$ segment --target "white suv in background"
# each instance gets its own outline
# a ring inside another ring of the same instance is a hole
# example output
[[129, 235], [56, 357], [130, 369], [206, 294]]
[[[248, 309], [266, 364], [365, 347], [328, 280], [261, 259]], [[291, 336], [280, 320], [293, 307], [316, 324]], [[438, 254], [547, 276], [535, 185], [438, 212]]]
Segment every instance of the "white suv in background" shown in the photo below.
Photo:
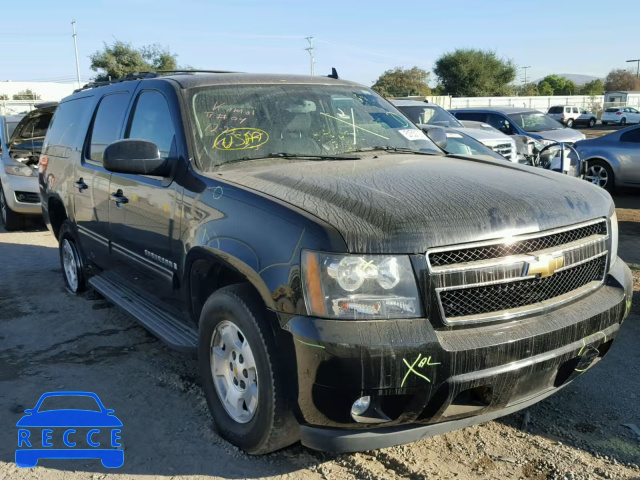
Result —
[[548, 109], [547, 115], [557, 121], [570, 128], [572, 128], [574, 125], [583, 124], [587, 125], [591, 127], [595, 126], [597, 119], [595, 114], [589, 112], [585, 109], [574, 106], [553, 106]]
[[617, 123], [622, 125], [634, 123], [640, 123], [640, 113], [637, 109], [630, 107], [613, 107], [605, 110], [601, 118], [602, 124], [605, 125], [609, 123]]

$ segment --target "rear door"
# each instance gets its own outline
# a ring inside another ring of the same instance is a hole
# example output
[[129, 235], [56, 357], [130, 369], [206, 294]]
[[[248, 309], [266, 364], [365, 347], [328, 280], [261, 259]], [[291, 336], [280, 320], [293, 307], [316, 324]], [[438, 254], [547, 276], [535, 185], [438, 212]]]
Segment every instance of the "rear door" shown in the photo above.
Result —
[[76, 164], [73, 180], [74, 188], [74, 203], [75, 217], [81, 244], [88, 259], [102, 268], [107, 268], [109, 264], [109, 209], [110, 205], [109, 194], [109, 185], [111, 174], [103, 166], [103, 153], [106, 146], [116, 140], [120, 139], [123, 131], [126, 113], [131, 97], [127, 90], [106, 93], [100, 100], [96, 109], [83, 153], [81, 162]]
[[[170, 304], [177, 301], [173, 286], [178, 263], [178, 249], [173, 246], [174, 240], [179, 238], [180, 217], [177, 200], [183, 189], [170, 179], [152, 176], [112, 173], [110, 192], [126, 199], [126, 203], [111, 203], [110, 220], [114, 265], [122, 277], [135, 284], [138, 290], [146, 290]], [[156, 82], [157, 88], [146, 88], [137, 93], [127, 124], [125, 137], [148, 140], [156, 144], [162, 157], [177, 159], [183, 156], [184, 141], [175, 132], [182, 131], [179, 108], [174, 90], [164, 82]], [[145, 81], [145, 87], [151, 84]]]

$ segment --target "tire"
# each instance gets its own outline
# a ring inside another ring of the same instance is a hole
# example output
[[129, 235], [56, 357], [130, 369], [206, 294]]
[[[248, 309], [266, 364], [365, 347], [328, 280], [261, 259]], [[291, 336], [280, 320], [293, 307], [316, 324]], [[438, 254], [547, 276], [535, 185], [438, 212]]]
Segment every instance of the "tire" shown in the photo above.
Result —
[[627, 122], [626, 118], [622, 118], [620, 122], [621, 127], [622, 126], [625, 126]]
[[565, 124], [567, 128], [573, 128], [574, 122], [574, 120], [572, 119], [568, 119]]
[[[293, 414], [293, 395], [287, 394], [287, 386], [294, 383], [285, 373], [282, 348], [278, 349], [264, 303], [249, 284], [241, 284], [225, 287], [213, 293], [206, 302], [200, 314], [198, 360], [203, 387], [209, 408], [220, 435], [227, 440], [250, 454], [265, 454], [288, 446], [299, 440], [299, 426]], [[231, 406], [226, 400], [230, 396], [236, 406]], [[228, 347], [233, 341], [234, 347]]]
[[589, 128], [593, 128], [596, 124], [596, 119], [594, 118], [592, 118], [590, 119], [588, 124]]
[[589, 181], [594, 184], [599, 186], [611, 193], [614, 189], [614, 175], [610, 166], [606, 161], [600, 160], [588, 160], [585, 178], [585, 180]]
[[0, 219], [2, 222], [6, 231], [14, 231], [18, 230], [23, 229], [25, 224], [24, 221], [25, 221], [24, 216], [17, 213], [10, 209], [7, 202], [3, 189], [0, 184]]
[[87, 290], [87, 280], [85, 270], [85, 263], [71, 221], [65, 220], [62, 225], [59, 232], [59, 254], [65, 286], [70, 293], [77, 294]]

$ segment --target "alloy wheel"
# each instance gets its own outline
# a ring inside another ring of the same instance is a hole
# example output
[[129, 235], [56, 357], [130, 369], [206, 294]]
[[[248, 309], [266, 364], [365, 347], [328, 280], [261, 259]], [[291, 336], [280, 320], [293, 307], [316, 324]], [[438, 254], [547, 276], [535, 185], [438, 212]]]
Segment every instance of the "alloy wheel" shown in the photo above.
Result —
[[594, 165], [589, 167], [585, 175], [585, 179], [596, 185], [600, 187], [605, 188], [608, 182], [609, 178], [608, 174], [606, 170], [603, 166], [599, 165]]
[[252, 350], [245, 335], [232, 321], [224, 320], [217, 325], [212, 335], [210, 346], [210, 362], [213, 381], [218, 396], [228, 415], [235, 421], [239, 423], [247, 423], [253, 418], [257, 410], [258, 402], [258, 383], [257, 368]]
[[63, 239], [62, 251], [63, 267], [66, 279], [70, 289], [74, 292], [78, 291], [78, 263], [75, 248], [67, 238]]

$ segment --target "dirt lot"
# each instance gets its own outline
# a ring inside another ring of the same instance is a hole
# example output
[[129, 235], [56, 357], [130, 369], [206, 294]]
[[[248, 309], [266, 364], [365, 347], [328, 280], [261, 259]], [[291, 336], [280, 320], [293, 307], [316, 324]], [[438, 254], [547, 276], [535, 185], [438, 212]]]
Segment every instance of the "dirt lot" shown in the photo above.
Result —
[[[0, 420], [0, 480], [181, 479], [221, 478], [360, 479], [574, 479], [640, 479], [640, 436], [624, 424], [640, 425], [640, 390], [638, 386], [640, 359], [640, 271], [636, 272], [636, 294], [633, 311], [613, 349], [603, 362], [555, 395], [525, 411], [500, 420], [407, 445], [366, 453], [337, 455], [317, 453], [297, 445], [271, 455], [258, 458], [245, 455], [215, 435], [202, 392], [197, 382], [195, 360], [173, 352], [104, 300], [90, 294], [75, 298], [64, 291], [55, 240], [48, 232], [35, 225], [27, 231], [11, 234], [0, 229]], [[45, 460], [33, 469], [18, 469], [14, 463], [17, 421], [25, 408], [32, 408], [43, 391], [78, 390], [97, 392], [107, 408], [113, 408], [124, 424], [125, 466], [115, 471], [102, 468], [98, 461], [74, 460]], [[640, 263], [640, 195], [628, 191], [617, 195], [621, 233], [621, 255], [626, 261]]]

